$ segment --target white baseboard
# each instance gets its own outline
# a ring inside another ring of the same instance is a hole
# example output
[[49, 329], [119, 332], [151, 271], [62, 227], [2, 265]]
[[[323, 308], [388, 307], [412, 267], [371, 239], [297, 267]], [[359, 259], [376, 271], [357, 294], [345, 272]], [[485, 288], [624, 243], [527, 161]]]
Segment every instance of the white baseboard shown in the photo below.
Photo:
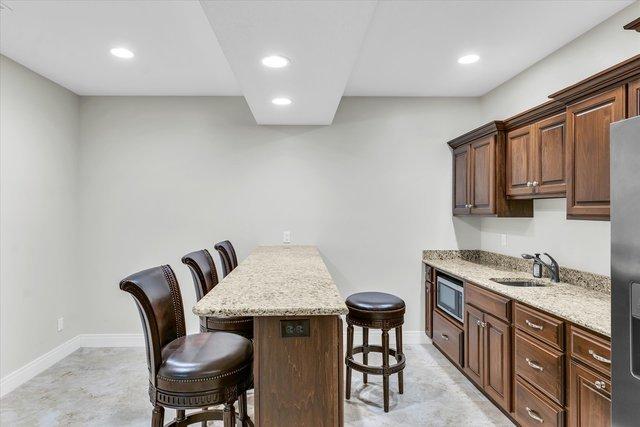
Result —
[[50, 367], [78, 349], [79, 347], [79, 336], [76, 336], [58, 346], [46, 353], [7, 375], [0, 380], [0, 397], [10, 392], [19, 386]]
[[0, 379], [0, 397], [4, 396], [80, 348], [83, 347], [135, 347], [144, 345], [144, 338], [142, 334], [80, 334], [63, 343], [46, 353]]

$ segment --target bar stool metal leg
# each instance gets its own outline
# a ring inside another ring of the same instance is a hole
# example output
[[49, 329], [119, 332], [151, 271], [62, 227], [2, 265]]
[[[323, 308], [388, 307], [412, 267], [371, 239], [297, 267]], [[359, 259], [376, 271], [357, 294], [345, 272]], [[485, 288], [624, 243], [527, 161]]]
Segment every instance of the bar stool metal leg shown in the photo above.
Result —
[[[363, 363], [364, 365], [368, 365], [368, 358], [369, 332], [369, 328], [365, 327], [363, 327], [363, 348], [364, 346], [363, 353]], [[363, 383], [367, 385], [368, 379], [367, 373], [363, 373]]]
[[[354, 327], [350, 323], [347, 327], [347, 359], [351, 359], [353, 356], [353, 343]], [[352, 368], [347, 365], [346, 380], [346, 391], [345, 395], [346, 399], [350, 399], [351, 391], [351, 386]]]
[[[402, 344], [402, 326], [400, 326], [395, 329], [396, 339], [396, 354], [399, 355], [403, 355]], [[399, 394], [403, 394], [403, 370], [398, 371], [398, 380]]]
[[383, 387], [384, 409], [385, 412], [389, 412], [389, 376], [388, 372], [389, 364], [389, 333], [387, 329], [383, 329], [382, 336], [383, 358]]

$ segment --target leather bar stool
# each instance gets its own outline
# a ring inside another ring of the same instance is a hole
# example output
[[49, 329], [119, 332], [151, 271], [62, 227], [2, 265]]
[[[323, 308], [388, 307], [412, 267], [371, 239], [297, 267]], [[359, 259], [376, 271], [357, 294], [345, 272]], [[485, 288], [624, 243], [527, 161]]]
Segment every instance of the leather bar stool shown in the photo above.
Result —
[[[186, 335], [182, 300], [177, 280], [171, 268], [166, 265], [142, 271], [129, 276], [120, 282], [120, 289], [131, 294], [136, 302], [143, 326], [149, 375], [149, 396], [153, 406], [151, 427], [163, 427], [165, 407], [176, 409], [177, 417], [166, 426], [184, 426], [198, 422], [204, 425], [211, 420], [223, 420], [224, 427], [235, 427], [236, 417], [234, 403], [238, 400], [239, 408], [238, 418], [243, 426], [254, 426], [247, 413], [246, 391], [252, 384], [253, 347], [251, 341], [236, 334], [221, 332]], [[223, 410], [211, 410], [206, 408], [220, 404], [225, 405]], [[203, 409], [185, 416], [185, 410], [195, 408]]]
[[[347, 351], [345, 362], [347, 367], [346, 390], [346, 398], [350, 400], [352, 369], [363, 373], [363, 382], [367, 384], [367, 374], [383, 376], [383, 389], [384, 411], [389, 412], [389, 376], [398, 373], [398, 381], [399, 393], [403, 394], [403, 370], [405, 366], [405, 357], [402, 350], [402, 325], [404, 321], [405, 305], [403, 300], [391, 294], [376, 292], [364, 292], [351, 295], [347, 298], [346, 303], [349, 311], [346, 318], [347, 328]], [[370, 345], [368, 341], [368, 335], [369, 329], [382, 329], [382, 346]], [[353, 347], [354, 325], [363, 328], [363, 345]], [[382, 367], [368, 365], [368, 355], [372, 352], [382, 353]], [[389, 330], [395, 328], [396, 342], [396, 349], [389, 348]], [[363, 353], [363, 363], [356, 362], [352, 356], [358, 353]], [[394, 357], [396, 361], [394, 365], [389, 365], [389, 356]]]
[[222, 268], [223, 278], [227, 276], [231, 271], [237, 267], [238, 263], [236, 254], [235, 250], [233, 246], [229, 240], [225, 240], [214, 245], [214, 247], [218, 252], [220, 256], [222, 263]]
[[[194, 283], [198, 301], [218, 284], [218, 278], [215, 263], [208, 250], [204, 249], [203, 250], [192, 252], [186, 255], [182, 258], [182, 262], [190, 268]], [[200, 332], [210, 332], [221, 331], [235, 333], [245, 337], [249, 339], [253, 339], [253, 317], [230, 317], [224, 318], [200, 316]]]

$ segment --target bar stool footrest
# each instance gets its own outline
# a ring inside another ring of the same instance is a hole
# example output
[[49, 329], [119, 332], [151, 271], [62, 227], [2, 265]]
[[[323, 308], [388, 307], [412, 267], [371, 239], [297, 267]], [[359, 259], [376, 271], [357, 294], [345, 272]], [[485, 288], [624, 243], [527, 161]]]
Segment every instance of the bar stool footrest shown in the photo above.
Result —
[[[348, 367], [359, 372], [374, 375], [389, 375], [397, 373], [404, 369], [406, 363], [404, 354], [398, 354], [395, 349], [389, 348], [389, 355], [395, 358], [397, 363], [386, 367], [365, 365], [354, 360], [353, 356], [349, 357], [350, 356], [345, 357], [345, 362]], [[383, 353], [383, 350], [382, 346], [376, 345], [369, 345], [367, 346], [362, 345], [352, 348], [352, 356], [359, 353], [364, 353], [368, 354], [372, 352]]]

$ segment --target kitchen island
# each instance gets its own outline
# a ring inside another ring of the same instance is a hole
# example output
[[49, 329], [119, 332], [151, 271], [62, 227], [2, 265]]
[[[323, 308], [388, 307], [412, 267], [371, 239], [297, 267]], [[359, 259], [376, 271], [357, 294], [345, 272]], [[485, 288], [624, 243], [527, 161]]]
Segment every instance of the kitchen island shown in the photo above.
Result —
[[254, 360], [255, 410], [254, 421], [256, 426], [343, 426], [343, 379], [342, 322], [340, 316], [347, 313], [347, 308], [332, 279], [316, 247], [310, 246], [259, 246], [251, 254], [195, 305], [193, 311], [196, 315], [219, 317], [254, 316]]

